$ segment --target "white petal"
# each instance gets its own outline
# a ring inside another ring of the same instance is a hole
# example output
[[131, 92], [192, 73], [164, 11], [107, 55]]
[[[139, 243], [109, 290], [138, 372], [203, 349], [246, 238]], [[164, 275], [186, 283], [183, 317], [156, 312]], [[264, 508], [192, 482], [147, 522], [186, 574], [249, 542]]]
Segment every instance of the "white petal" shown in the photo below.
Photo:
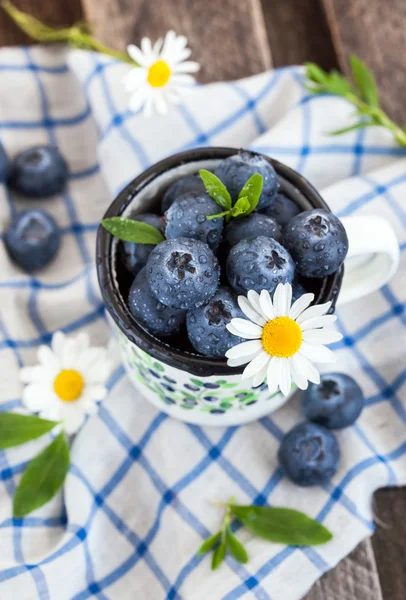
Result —
[[268, 366], [268, 362], [263, 368], [254, 375], [252, 382], [252, 387], [257, 387], [262, 384], [266, 376]]
[[137, 91], [141, 85], [145, 83], [147, 79], [148, 71], [143, 68], [135, 67], [129, 71], [123, 78], [123, 83], [125, 90], [129, 92], [133, 90]]
[[86, 387], [84, 391], [84, 395], [88, 398], [96, 401], [101, 400], [102, 400], [106, 397], [107, 393], [107, 389], [102, 385], [86, 385]]
[[153, 47], [153, 52], [155, 60], [156, 60], [159, 58], [159, 54], [161, 50], [163, 43], [163, 38], [158, 38]]
[[50, 403], [52, 394], [52, 390], [48, 386], [41, 384], [33, 383], [35, 384], [30, 384], [25, 387], [22, 394], [22, 402], [30, 411], [35, 412], [42, 410], [47, 407]]
[[267, 365], [270, 360], [270, 355], [264, 351], [261, 351], [247, 366], [241, 376], [243, 380], [253, 376], [260, 371]]
[[160, 115], [165, 115], [168, 111], [168, 105], [163, 95], [161, 94], [160, 94], [156, 96], [155, 102], [155, 106], [157, 111]]
[[335, 315], [323, 315], [325, 316], [315, 317], [307, 320], [300, 324], [302, 331], [309, 329], [314, 329], [318, 328], [325, 327], [335, 322], [337, 318]]
[[63, 348], [66, 338], [65, 334], [61, 331], [57, 331], [53, 334], [52, 338], [51, 347], [56, 356], [60, 359], [62, 355]]
[[77, 358], [76, 347], [75, 340], [71, 338], [66, 338], [64, 346], [62, 352], [61, 362], [61, 366], [65, 369], [69, 369], [74, 368]]
[[229, 328], [229, 325], [233, 325], [233, 329], [237, 331], [239, 336], [249, 339], [259, 339], [262, 335], [262, 328], [259, 326], [247, 320], [240, 318], [233, 318], [229, 324], [228, 323], [226, 328], [233, 333]]
[[152, 60], [155, 58], [153, 54], [152, 45], [151, 41], [148, 37], [143, 37], [141, 41], [141, 49], [144, 54], [148, 60]]
[[320, 384], [320, 376], [318, 371], [310, 361], [303, 355], [299, 351], [296, 355], [296, 360], [298, 367], [305, 377], [310, 381], [316, 384]]
[[133, 94], [132, 95], [129, 101], [129, 108], [134, 112], [136, 112], [140, 110], [144, 104], [146, 100], [144, 90], [140, 90]]
[[279, 283], [277, 286], [273, 296], [273, 304], [275, 312], [277, 317], [282, 316], [287, 316], [286, 307], [286, 290], [284, 284]]
[[171, 58], [171, 62], [173, 66], [184, 61], [190, 57], [192, 53], [191, 49], [187, 48], [180, 49], [180, 48], [176, 50], [176, 51]]
[[306, 390], [308, 386], [308, 382], [306, 377], [300, 368], [301, 363], [298, 359], [298, 353], [289, 358], [291, 373], [292, 378], [297, 387], [302, 390]]
[[154, 104], [152, 99], [150, 98], [146, 98], [146, 100], [144, 106], [143, 114], [145, 118], [150, 118], [152, 115]]
[[173, 74], [171, 77], [170, 81], [171, 85], [178, 86], [186, 86], [184, 85], [190, 86], [194, 84], [196, 79], [192, 76], [188, 74]]
[[267, 320], [273, 320], [277, 316], [269, 292], [266, 290], [262, 290], [259, 297], [259, 301], [260, 307]]
[[268, 365], [267, 374], [267, 383], [270, 394], [274, 394], [277, 390], [279, 386], [280, 382], [281, 364], [281, 359], [277, 357], [272, 357]]
[[328, 312], [331, 305], [331, 301], [324, 304], [311, 306], [305, 310], [297, 317], [296, 322], [300, 324], [311, 318], [321, 316]]
[[238, 367], [248, 363], [249, 362], [255, 358], [258, 354], [262, 352], [262, 347], [261, 349], [257, 351], [251, 355], [243, 357], [236, 358], [234, 359], [228, 359], [227, 362], [228, 366], [233, 367]]
[[247, 298], [254, 310], [256, 310], [260, 315], [262, 312], [259, 300], [259, 294], [255, 291], [250, 289], [247, 293]]
[[173, 69], [173, 73], [191, 73], [198, 72], [200, 69], [200, 64], [194, 61], [185, 61], [174, 66]]
[[86, 352], [89, 347], [90, 343], [90, 339], [88, 334], [85, 332], [81, 332], [74, 338], [75, 346], [75, 350], [78, 354]]
[[43, 381], [52, 378], [52, 376], [46, 368], [40, 365], [29, 367], [24, 367], [20, 369], [19, 376], [21, 381], [26, 384], [31, 383]]
[[67, 434], [72, 434], [76, 433], [81, 426], [85, 419], [86, 415], [84, 411], [82, 412], [78, 411], [74, 412], [68, 416], [62, 417], [62, 424]]
[[132, 59], [142, 67], [146, 68], [150, 66], [150, 61], [138, 47], [134, 45], [128, 45], [127, 48], [127, 52]]
[[240, 357], [250, 356], [254, 353], [256, 353], [260, 350], [262, 350], [262, 344], [260, 340], [253, 340], [241, 343], [231, 348], [226, 352], [225, 357], [233, 359]]
[[313, 345], [303, 342], [300, 349], [300, 353], [313, 362], [320, 363], [328, 363], [335, 362], [335, 355], [330, 349], [325, 346], [321, 345]]
[[161, 54], [162, 59], [163, 57], [169, 56], [173, 49], [174, 45], [176, 46], [176, 34], [173, 30], [169, 30], [166, 34], [165, 37], [163, 47]]
[[290, 311], [288, 316], [294, 320], [296, 320], [299, 315], [309, 306], [314, 299], [314, 294], [309, 293], [303, 295], [295, 301], [291, 307]]
[[262, 316], [255, 310], [253, 308], [251, 304], [245, 296], [240, 295], [237, 299], [238, 304], [243, 313], [253, 322], [263, 327], [266, 323], [266, 319]]
[[328, 344], [336, 342], [342, 339], [343, 336], [338, 331], [324, 328], [325, 329], [315, 329], [307, 330], [302, 333], [303, 339], [307, 342], [311, 344]]
[[112, 363], [108, 360], [102, 360], [92, 365], [90, 369], [82, 371], [86, 383], [97, 384], [103, 384], [109, 376], [111, 371]]
[[282, 392], [286, 397], [290, 393], [291, 387], [291, 382], [290, 365], [289, 360], [285, 359], [281, 359], [280, 364], [280, 381], [279, 386]]
[[50, 347], [46, 346], [40, 346], [37, 353], [38, 359], [42, 366], [48, 370], [53, 373], [56, 371], [60, 370], [60, 365], [59, 361], [57, 357]]

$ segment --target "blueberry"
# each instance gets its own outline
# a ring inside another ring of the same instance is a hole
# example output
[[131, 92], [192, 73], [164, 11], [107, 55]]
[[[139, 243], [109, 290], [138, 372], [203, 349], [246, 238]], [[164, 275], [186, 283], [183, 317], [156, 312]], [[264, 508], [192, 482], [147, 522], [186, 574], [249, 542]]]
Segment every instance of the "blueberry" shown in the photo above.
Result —
[[[152, 244], [141, 244], [132, 242], [122, 241], [119, 244], [119, 252], [120, 258], [127, 270], [135, 276], [146, 264], [149, 255], [155, 246]], [[162, 219], [157, 215], [149, 213], [143, 214], [131, 214], [129, 218], [146, 223], [153, 226], [163, 234], [164, 232], [164, 224]]]
[[315, 209], [301, 213], [292, 219], [284, 231], [284, 243], [291, 254], [296, 264], [297, 271], [306, 277], [321, 278], [336, 272], [345, 259], [348, 249], [348, 240], [346, 232], [341, 222], [336, 216], [324, 209]]
[[315, 423], [304, 422], [297, 425], [283, 437], [278, 453], [278, 458], [281, 466], [287, 477], [300, 486], [310, 486], [324, 483], [334, 475], [338, 467], [340, 456], [339, 446], [333, 433], [324, 427]]
[[62, 192], [66, 184], [68, 177], [68, 168], [64, 159], [56, 147], [50, 146], [36, 146], [20, 152], [13, 160], [10, 166], [9, 177], [9, 185], [25, 196], [38, 198], [51, 196], [58, 193]]
[[217, 167], [215, 171], [216, 176], [223, 182], [230, 194], [234, 202], [237, 200], [239, 193], [249, 178], [253, 175], [259, 173], [263, 178], [263, 187], [259, 202], [257, 206], [258, 210], [263, 209], [270, 205], [277, 194], [280, 184], [274, 167], [263, 157], [257, 154], [246, 151], [242, 151], [237, 154], [230, 157], [222, 161]]
[[292, 283], [292, 303], [302, 296], [303, 295], [307, 293], [309, 293], [305, 288], [302, 283], [299, 282], [294, 280]]
[[219, 263], [209, 246], [198, 240], [186, 238], [179, 238], [165, 241], [156, 246], [149, 256], [147, 263], [147, 278], [152, 291], [158, 300], [167, 306], [182, 309], [187, 309], [200, 306], [208, 301], [216, 292], [218, 285], [220, 273]]
[[242, 240], [251, 237], [263, 236], [272, 238], [280, 242], [281, 240], [281, 231], [280, 227], [273, 218], [263, 214], [257, 213], [253, 213], [248, 216], [231, 220], [225, 227], [223, 237], [227, 247], [230, 248]]
[[[210, 299], [208, 303], [198, 308], [190, 309], [187, 313], [186, 321], [188, 336], [190, 341], [197, 352], [204, 355], [214, 357], [224, 357], [227, 350], [244, 340], [232, 334], [227, 330], [226, 325], [230, 322], [232, 318], [245, 316], [240, 309], [234, 296], [229, 288], [221, 286], [215, 295]], [[206, 389], [210, 384], [205, 384]], [[213, 387], [218, 387], [214, 384]]]
[[265, 289], [272, 293], [279, 283], [292, 282], [294, 274], [294, 263], [288, 251], [273, 239], [260, 236], [255, 238], [248, 238], [241, 241], [232, 248], [227, 259], [227, 276], [229, 283], [236, 293], [245, 294], [252, 289], [258, 292]]
[[162, 207], [162, 213], [165, 213], [169, 208], [175, 199], [184, 194], [192, 192], [201, 193], [207, 191], [202, 180], [199, 175], [191, 175], [179, 179], [170, 185], [163, 196], [161, 205]]
[[41, 268], [48, 264], [54, 257], [60, 245], [60, 231], [53, 217], [44, 211], [37, 209], [23, 212], [17, 215], [12, 222], [6, 232], [4, 238], [6, 247], [13, 260], [23, 269], [28, 273]]
[[8, 174], [9, 164], [8, 158], [4, 148], [2, 144], [0, 142], [0, 183], [5, 183], [7, 179]]
[[360, 387], [350, 376], [340, 373], [321, 374], [321, 380], [320, 385], [310, 384], [307, 390], [303, 393], [301, 403], [303, 413], [306, 418], [312, 421], [323, 425], [329, 429], [339, 429], [347, 427], [353, 424], [359, 416], [363, 408], [365, 402], [363, 393]]
[[157, 300], [151, 291], [146, 276], [146, 268], [144, 267], [135, 278], [133, 283], [130, 289], [128, 301], [130, 311], [136, 320], [147, 330], [158, 337], [167, 337], [179, 333], [185, 320], [186, 315], [185, 311], [167, 307]]
[[294, 217], [301, 212], [299, 207], [283, 193], [278, 193], [273, 201], [270, 206], [269, 206], [262, 211], [265, 214], [273, 218], [281, 226], [282, 230], [290, 220]]
[[222, 211], [219, 205], [211, 198], [207, 192], [203, 193], [191, 192], [181, 196], [175, 200], [165, 214], [167, 223], [166, 230], [166, 239], [172, 239], [181, 237], [197, 239], [209, 245], [215, 253], [220, 243], [224, 218], [219, 218], [207, 220], [206, 216], [217, 214]]

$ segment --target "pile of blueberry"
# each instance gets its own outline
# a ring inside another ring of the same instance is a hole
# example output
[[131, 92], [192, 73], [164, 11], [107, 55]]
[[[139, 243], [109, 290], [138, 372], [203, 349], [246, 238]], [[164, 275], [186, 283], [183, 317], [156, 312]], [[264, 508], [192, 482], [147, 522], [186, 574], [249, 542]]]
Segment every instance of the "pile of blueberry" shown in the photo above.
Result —
[[321, 484], [329, 480], [335, 473], [339, 465], [340, 451], [338, 442], [331, 430], [346, 428], [354, 423], [361, 413], [365, 402], [363, 393], [360, 387], [350, 376], [340, 373], [321, 374], [321, 381], [319, 385], [310, 384], [308, 389], [302, 394], [301, 401], [302, 414], [310, 421], [298, 424], [284, 436], [278, 454], [280, 465], [287, 476], [295, 483], [302, 486], [309, 486]]
[[339, 219], [326, 210], [318, 209], [301, 212], [298, 206], [280, 191], [280, 181], [274, 168], [264, 157], [248, 151], [240, 152], [220, 162], [215, 170], [215, 176], [224, 184], [234, 204], [238, 201], [241, 190], [253, 175], [258, 174], [262, 176], [262, 189], [255, 212], [229, 219], [223, 215], [213, 219], [221, 210], [210, 187], [206, 188], [199, 174], [177, 179], [166, 191], [161, 202], [163, 216], [148, 214], [130, 214], [131, 219], [144, 222], [158, 229], [167, 238], [156, 246], [125, 241], [120, 243], [119, 260], [133, 279], [129, 294], [129, 308], [135, 319], [158, 338], [169, 338], [179, 333], [185, 323], [189, 340], [196, 353], [212, 357], [223, 357], [228, 349], [240, 341], [225, 328], [232, 318], [244, 316], [237, 303], [237, 295], [265, 289], [272, 294], [279, 283], [292, 283], [294, 300], [314, 286], [314, 279], [320, 279], [337, 271], [345, 258], [348, 248], [347, 236]]
[[[2, 145], [0, 143], [0, 183], [5, 184], [14, 191], [26, 197], [38, 199], [47, 198], [63, 191], [68, 178], [68, 167], [58, 149], [52, 146], [35, 146], [21, 152], [10, 161]], [[27, 272], [32, 272], [45, 266], [53, 259], [60, 245], [60, 230], [54, 218], [48, 213], [41, 209], [35, 208], [18, 213], [14, 216], [5, 233], [4, 240], [7, 251], [14, 262]]]

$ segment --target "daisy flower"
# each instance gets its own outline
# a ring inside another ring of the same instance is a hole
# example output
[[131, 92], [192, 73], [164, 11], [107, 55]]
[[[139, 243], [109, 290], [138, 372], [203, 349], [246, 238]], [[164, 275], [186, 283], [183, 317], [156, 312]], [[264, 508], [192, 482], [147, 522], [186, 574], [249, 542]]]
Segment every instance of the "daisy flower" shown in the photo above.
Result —
[[40, 417], [52, 420], [62, 421], [62, 426], [68, 434], [75, 433], [79, 428], [88, 414], [93, 414], [97, 409], [97, 401], [102, 400], [107, 392], [105, 383], [110, 371], [110, 364], [107, 358], [106, 350], [89, 346], [89, 336], [83, 332], [75, 338], [67, 338], [62, 332], [58, 331], [52, 337], [51, 347], [47, 346], [41, 346], [37, 353], [39, 364], [35, 366], [22, 368], [20, 372], [20, 378], [23, 383], [27, 384], [23, 391], [22, 402], [32, 412], [39, 413]]
[[335, 315], [327, 315], [331, 302], [319, 305], [309, 306], [314, 299], [314, 294], [310, 293], [304, 294], [292, 304], [292, 288], [290, 284], [278, 284], [272, 300], [268, 291], [262, 290], [260, 294], [251, 289], [246, 296], [238, 296], [238, 304], [249, 320], [238, 318], [233, 318], [226, 328], [233, 334], [248, 340], [229, 349], [226, 354], [229, 366], [236, 367], [248, 363], [242, 374], [242, 379], [253, 378], [252, 385], [257, 388], [266, 378], [271, 395], [279, 388], [285, 396], [290, 392], [292, 381], [302, 390], [307, 389], [308, 381], [320, 384], [320, 375], [313, 363], [325, 363], [334, 361], [334, 354], [324, 345], [338, 341], [342, 338], [341, 334], [334, 330], [326, 328], [336, 320]]
[[187, 38], [183, 36], [177, 36], [174, 31], [169, 31], [166, 35], [164, 40], [159, 39], [153, 46], [149, 38], [144, 37], [141, 42], [141, 49], [134, 45], [128, 45], [127, 50], [130, 57], [139, 65], [126, 74], [123, 80], [127, 91], [132, 94], [129, 104], [130, 109], [136, 111], [144, 107], [144, 116], [150, 116], [154, 108], [159, 114], [166, 114], [170, 103], [176, 103], [182, 95], [190, 91], [190, 85], [196, 82], [191, 73], [197, 72], [201, 66], [196, 62], [187, 60], [191, 54], [191, 50], [187, 46]]

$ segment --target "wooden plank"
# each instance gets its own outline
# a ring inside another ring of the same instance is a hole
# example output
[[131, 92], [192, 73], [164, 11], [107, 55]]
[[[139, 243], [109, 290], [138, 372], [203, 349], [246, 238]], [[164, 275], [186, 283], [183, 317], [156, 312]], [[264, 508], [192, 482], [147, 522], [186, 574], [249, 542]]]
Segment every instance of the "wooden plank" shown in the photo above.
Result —
[[[345, 559], [338, 564], [336, 568], [324, 575], [313, 587], [304, 600], [383, 600], [377, 569], [372, 546], [370, 538], [363, 542]], [[384, 596], [385, 600], [396, 600], [391, 596]]]
[[348, 73], [348, 59], [351, 54], [356, 54], [366, 61], [368, 65], [376, 75], [384, 108], [389, 112], [390, 116], [401, 123], [405, 121], [404, 99], [406, 95], [406, 82], [404, 60], [404, 53], [406, 46], [406, 0], [322, 0], [341, 68], [344, 72]]
[[392, 488], [378, 491], [374, 498], [374, 511], [378, 525], [377, 529], [372, 539], [373, 546], [383, 594], [384, 600], [404, 600], [406, 587], [405, 550], [406, 528], [406, 488]]
[[170, 29], [187, 36], [193, 53], [191, 57], [202, 65], [198, 78], [201, 82], [235, 79], [260, 72], [271, 67], [271, 57], [262, 15], [260, 0], [208, 0], [204, 2], [188, 0], [173, 0], [167, 3], [160, 0], [83, 0], [84, 11], [97, 37], [103, 42], [121, 50], [130, 42], [138, 44], [143, 35], [155, 39], [163, 35]]
[[[56, 26], [69, 25], [81, 19], [82, 15], [81, 0], [59, 0], [55, 2], [51, 2], [42, 0], [15, 0], [15, 6], [19, 9], [26, 12], [52, 26]], [[0, 46], [32, 43], [32, 40], [21, 31], [4, 11], [0, 8]]]
[[283, 0], [283, 2], [272, 2], [268, 0], [262, 0], [265, 24], [267, 30], [274, 66], [282, 66], [296, 64], [301, 64], [307, 61], [317, 62], [321, 66], [326, 69], [338, 67], [338, 61], [327, 24], [324, 11], [318, 0], [307, 0], [298, 2], [297, 0]]

